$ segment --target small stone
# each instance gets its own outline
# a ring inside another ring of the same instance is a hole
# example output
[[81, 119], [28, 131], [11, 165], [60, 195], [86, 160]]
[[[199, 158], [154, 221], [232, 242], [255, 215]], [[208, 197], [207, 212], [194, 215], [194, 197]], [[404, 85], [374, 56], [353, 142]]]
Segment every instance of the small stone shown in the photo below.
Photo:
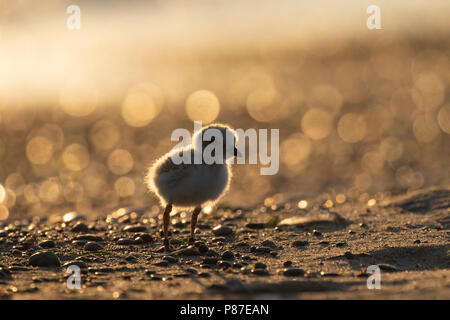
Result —
[[202, 272], [198, 274], [198, 276], [203, 278], [207, 278], [211, 277], [211, 274], [207, 272]]
[[203, 261], [203, 264], [212, 265], [218, 264], [217, 263], [218, 259], [214, 257], [205, 257]]
[[133, 233], [142, 232], [146, 232], [147, 230], [148, 229], [144, 226], [140, 225], [127, 225], [129, 226], [125, 226], [123, 229], [124, 232], [129, 232]]
[[419, 244], [422, 242], [418, 239], [413, 242], [415, 244]]
[[241, 273], [245, 275], [252, 273], [252, 270], [251, 269], [246, 267], [242, 267], [241, 269]]
[[265, 224], [263, 223], [249, 223], [244, 226], [250, 229], [263, 229], [265, 228]]
[[45, 248], [54, 248], [55, 246], [55, 242], [52, 240], [48, 240], [41, 242], [39, 245], [40, 247]]
[[99, 244], [97, 242], [89, 241], [84, 246], [84, 250], [89, 251], [97, 251], [103, 249], [103, 247]]
[[201, 254], [197, 248], [193, 246], [189, 246], [189, 247], [181, 249], [175, 252], [174, 254], [178, 256], [197, 256]]
[[234, 258], [234, 253], [231, 251], [225, 251], [222, 255], [222, 259], [225, 260], [233, 260]]
[[219, 256], [217, 252], [213, 250], [209, 250], [206, 252], [206, 256], [215, 257]]
[[344, 253], [344, 256], [348, 259], [354, 259], [354, 255], [350, 252], [348, 251]]
[[72, 243], [73, 245], [78, 246], [83, 246], [88, 242], [85, 240], [73, 240]]
[[167, 256], [163, 256], [163, 258], [162, 259], [170, 263], [177, 263], [178, 261], [179, 260], [174, 257], [170, 256], [165, 255]]
[[369, 226], [365, 223], [361, 223], [358, 225], [362, 228], [367, 229], [368, 227]]
[[347, 243], [345, 242], [339, 242], [338, 244], [337, 242], [335, 246], [338, 247], [343, 247], [347, 246]]
[[286, 268], [291, 266], [292, 265], [292, 261], [288, 260], [289, 261], [285, 261], [283, 264], [284, 268], [285, 266]]
[[297, 240], [293, 242], [292, 241], [292, 246], [297, 247], [303, 247], [308, 245], [309, 243], [308, 241], [304, 240]]
[[187, 272], [191, 274], [198, 274], [198, 271], [194, 268], [187, 268], [186, 271]]
[[259, 247], [257, 248], [256, 248], [255, 252], [258, 253], [262, 254], [269, 253], [273, 250], [272, 249], [268, 247]]
[[121, 238], [119, 239], [118, 239], [116, 243], [119, 245], [130, 245], [134, 244], [134, 240], [132, 239], [125, 238]]
[[254, 268], [257, 269], [266, 269], [267, 267], [267, 265], [263, 263], [259, 262], [256, 262], [258, 263], [255, 263]]
[[103, 237], [102, 239], [101, 237], [89, 234], [85, 234], [87, 235], [82, 235], [78, 236], [73, 240], [81, 240], [90, 241], [99, 242], [103, 241]]
[[276, 249], [277, 247], [277, 246], [273, 241], [269, 240], [266, 240], [262, 242], [261, 245], [265, 247], [269, 247], [273, 249]]
[[39, 252], [32, 255], [29, 259], [29, 264], [33, 266], [40, 267], [59, 267], [60, 265], [60, 261], [58, 257], [52, 252], [48, 251], [43, 251], [45, 252]]
[[243, 264], [241, 263], [235, 262], [234, 264], [233, 262], [232, 268], [237, 269], [239, 269], [243, 267]]
[[396, 267], [396, 266], [388, 264], [377, 264], [377, 265], [380, 269], [381, 270], [387, 272], [396, 272], [400, 270]]
[[252, 269], [251, 272], [252, 274], [260, 276], [269, 276], [269, 272], [265, 269]]
[[198, 251], [202, 254], [206, 254], [209, 250], [209, 248], [204, 244], [200, 244], [198, 247]]
[[297, 268], [288, 268], [283, 270], [283, 274], [284, 276], [293, 277], [302, 276], [306, 273], [305, 272], [303, 269]]
[[312, 233], [314, 236], [318, 237], [322, 237], [322, 233], [319, 231], [314, 229]]
[[72, 232], [76, 232], [76, 233], [80, 232], [84, 233], [85, 232], [89, 232], [89, 228], [88, 227], [85, 223], [81, 222], [77, 222], [71, 229]]
[[233, 231], [230, 227], [221, 225], [217, 225], [219, 226], [214, 227], [212, 231], [215, 236], [225, 236], [230, 235], [234, 232]]

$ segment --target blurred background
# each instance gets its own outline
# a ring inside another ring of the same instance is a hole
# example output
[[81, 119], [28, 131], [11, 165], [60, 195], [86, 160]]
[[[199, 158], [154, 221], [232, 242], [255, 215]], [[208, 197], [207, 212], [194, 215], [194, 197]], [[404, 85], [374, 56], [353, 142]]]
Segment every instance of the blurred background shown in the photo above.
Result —
[[[326, 201], [330, 205], [354, 201], [376, 203], [388, 195], [431, 186], [449, 186], [450, 140], [450, 2], [446, 0], [375, 1], [351, 0], [343, 2], [318, 0], [313, 2], [249, 0], [232, 1], [106, 0], [64, 1], [0, 0], [0, 221], [31, 215], [43, 216], [73, 210], [93, 215], [107, 213], [120, 206], [146, 207], [158, 212], [157, 200], [147, 192], [143, 179], [149, 164], [176, 145], [169, 136], [175, 128], [193, 129], [193, 120], [225, 122], [236, 128], [280, 128], [280, 170], [276, 176], [261, 176], [259, 165], [235, 165], [232, 186], [223, 203], [231, 206], [250, 207], [262, 202], [270, 206], [295, 196]], [[381, 7], [381, 30], [368, 30], [366, 9], [371, 3]], [[68, 6], [73, 4], [81, 7], [81, 30], [70, 30], [66, 27]]]

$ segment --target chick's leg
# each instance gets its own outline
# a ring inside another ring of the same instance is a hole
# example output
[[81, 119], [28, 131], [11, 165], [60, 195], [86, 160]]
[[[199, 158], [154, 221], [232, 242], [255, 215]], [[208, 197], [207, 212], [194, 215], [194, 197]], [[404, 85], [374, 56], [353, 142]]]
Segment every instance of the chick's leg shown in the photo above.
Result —
[[194, 237], [197, 220], [198, 216], [201, 211], [201, 206], [197, 206], [193, 211], [192, 213], [191, 220], [191, 235], [189, 239], [189, 244], [194, 244], [195, 240], [195, 235]]
[[170, 249], [168, 234], [169, 223], [170, 219], [170, 213], [172, 210], [172, 205], [170, 202], [166, 207], [163, 216], [163, 220], [164, 240], [164, 246], [166, 251], [169, 251]]

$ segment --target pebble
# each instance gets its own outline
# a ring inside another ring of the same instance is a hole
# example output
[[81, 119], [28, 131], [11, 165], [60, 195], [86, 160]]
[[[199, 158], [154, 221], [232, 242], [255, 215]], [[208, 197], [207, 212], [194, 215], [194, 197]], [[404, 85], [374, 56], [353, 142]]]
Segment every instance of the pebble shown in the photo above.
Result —
[[99, 244], [98, 243], [93, 241], [88, 241], [84, 246], [84, 250], [89, 251], [97, 251], [103, 249], [103, 247]]
[[198, 274], [198, 273], [197, 269], [193, 268], [187, 268], [186, 271], [187, 272], [191, 274]]
[[308, 241], [304, 240], [297, 240], [293, 242], [292, 241], [292, 246], [297, 247], [303, 247], [308, 245], [309, 243]]
[[82, 232], [80, 233], [89, 232], [89, 228], [88, 227], [85, 223], [81, 222], [77, 222], [71, 229], [72, 232], [77, 232], [75, 233]]
[[215, 227], [214, 227], [212, 231], [215, 236], [224, 236], [231, 235], [233, 232], [232, 228], [231, 228], [227, 226], [219, 225]]
[[283, 275], [286, 276], [291, 277], [302, 276], [306, 273], [305, 272], [303, 269], [297, 268], [288, 268], [283, 270]]
[[244, 226], [250, 229], [263, 229], [265, 228], [265, 224], [263, 223], [248, 223]]
[[286, 268], [291, 266], [292, 265], [292, 261], [288, 260], [289, 261], [285, 261], [283, 264], [284, 268], [285, 266]]
[[256, 262], [258, 263], [255, 263], [254, 268], [257, 269], [266, 269], [267, 267], [267, 265], [263, 263], [259, 262]]
[[116, 243], [119, 245], [130, 245], [134, 244], [134, 240], [126, 238], [122, 238], [118, 239]]
[[415, 244], [419, 244], [422, 242], [418, 239], [413, 242]]
[[344, 253], [344, 256], [348, 259], [354, 259], [354, 255], [350, 252], [348, 251]]
[[164, 255], [162, 259], [170, 263], [177, 263], [178, 261], [178, 259], [174, 257], [166, 255], [165, 257]]
[[225, 251], [222, 255], [222, 259], [225, 260], [233, 260], [234, 258], [235, 257], [233, 252], [231, 251]]
[[396, 272], [400, 270], [396, 267], [396, 266], [388, 264], [377, 264], [377, 265], [380, 269], [381, 270], [387, 272]]
[[217, 258], [213, 257], [205, 257], [202, 263], [205, 264], [209, 265], [213, 265], [217, 264], [218, 260]]
[[29, 264], [33, 266], [42, 267], [59, 267], [60, 265], [60, 261], [58, 257], [52, 252], [48, 251], [43, 251], [45, 252], [39, 252], [32, 255], [29, 259]]
[[209, 250], [208, 246], [207, 246], [204, 244], [200, 244], [198, 247], [198, 251], [202, 254], [206, 254]]
[[124, 232], [130, 232], [134, 233], [141, 232], [146, 232], [147, 230], [148, 229], [144, 226], [140, 225], [127, 225], [129, 226], [125, 226], [123, 229]]
[[55, 246], [55, 242], [52, 240], [48, 240], [41, 242], [39, 245], [40, 247], [45, 248], [54, 248]]
[[205, 255], [208, 256], [212, 257], [216, 257], [219, 256], [217, 252], [213, 250], [208, 250]]
[[266, 240], [264, 241], [260, 244], [264, 247], [269, 247], [275, 249], [277, 248], [277, 246], [273, 241], [269, 240]]
[[265, 269], [260, 269], [256, 268], [258, 269], [252, 269], [251, 272], [252, 274], [260, 276], [269, 276], [269, 272]]
[[211, 277], [211, 274], [207, 272], [202, 272], [198, 274], [198, 276], [203, 278], [207, 278]]
[[74, 240], [81, 240], [90, 241], [99, 242], [103, 241], [103, 238], [93, 235], [88, 234], [84, 235], [81, 235], [74, 238]]
[[256, 248], [255, 252], [258, 253], [269, 253], [273, 250], [271, 248], [267, 247], [260, 247]]
[[147, 233], [143, 233], [135, 238], [135, 242], [144, 243], [150, 243], [154, 241], [153, 237], [149, 234]]
[[312, 233], [314, 236], [318, 237], [322, 237], [322, 233], [319, 231], [315, 229], [314, 229]]

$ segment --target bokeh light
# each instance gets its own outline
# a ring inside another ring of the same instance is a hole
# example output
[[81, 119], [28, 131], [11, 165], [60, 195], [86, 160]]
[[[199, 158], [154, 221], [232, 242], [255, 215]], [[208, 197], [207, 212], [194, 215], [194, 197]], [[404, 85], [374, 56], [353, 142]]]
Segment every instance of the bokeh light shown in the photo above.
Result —
[[332, 129], [332, 123], [333, 119], [329, 112], [318, 108], [314, 108], [307, 111], [305, 115], [302, 117], [301, 124], [302, 129], [306, 135], [315, 140], [319, 140], [327, 137]]
[[50, 140], [44, 137], [38, 136], [33, 138], [27, 143], [26, 150], [27, 157], [30, 162], [37, 165], [41, 165], [47, 163], [52, 158], [53, 152], [53, 145]]
[[90, 155], [87, 149], [84, 145], [78, 144], [72, 144], [67, 146], [64, 151], [62, 155], [62, 159], [66, 167], [67, 168], [72, 171], [79, 171], [87, 167], [89, 163], [90, 159]]
[[160, 88], [151, 83], [140, 83], [130, 89], [122, 104], [121, 114], [125, 122], [129, 125], [135, 127], [142, 127], [148, 125], [162, 110], [164, 102], [164, 97]]
[[61, 107], [68, 115], [76, 117], [83, 117], [88, 115], [93, 112], [96, 108], [99, 100], [99, 95], [93, 84], [86, 80], [73, 80], [66, 83], [63, 87], [60, 92], [60, 103]]
[[363, 116], [353, 113], [349, 113], [342, 116], [339, 121], [337, 129], [340, 137], [343, 141], [351, 143], [355, 143], [361, 141], [365, 137], [367, 128], [366, 122]]
[[132, 196], [135, 192], [135, 186], [134, 182], [131, 178], [124, 176], [122, 176], [117, 179], [114, 184], [114, 188], [119, 197], [127, 197]]
[[133, 158], [129, 151], [122, 149], [115, 149], [109, 156], [107, 161], [108, 165], [108, 167], [114, 174], [119, 175], [127, 174], [133, 167], [134, 163]]
[[190, 94], [186, 101], [186, 111], [189, 118], [193, 121], [202, 121], [202, 124], [206, 124], [210, 123], [216, 119], [220, 111], [220, 104], [219, 100], [216, 95], [212, 92], [208, 90], [199, 90]]

